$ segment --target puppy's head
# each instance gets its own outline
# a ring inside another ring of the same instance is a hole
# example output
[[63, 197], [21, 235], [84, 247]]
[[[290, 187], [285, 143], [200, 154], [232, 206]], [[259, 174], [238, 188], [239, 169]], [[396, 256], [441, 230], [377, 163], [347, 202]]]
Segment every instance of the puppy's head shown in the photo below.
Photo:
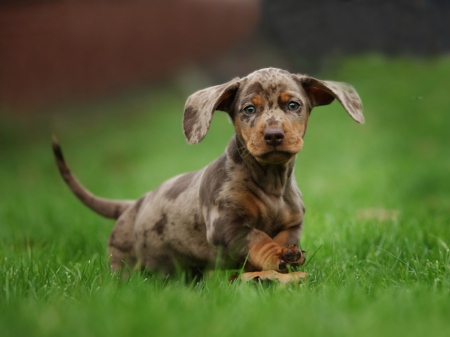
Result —
[[196, 144], [203, 139], [210, 125], [214, 110], [226, 111], [230, 115], [236, 130], [236, 135], [252, 156], [262, 163], [278, 164], [287, 162], [301, 150], [309, 116], [313, 107], [329, 104], [336, 98], [353, 119], [360, 123], [364, 122], [361, 101], [354, 88], [344, 83], [317, 80], [308, 76], [292, 74], [283, 70], [272, 68], [259, 70], [241, 79], [236, 78], [226, 83], [199, 91], [190, 96], [186, 102], [183, 125], [185, 135], [189, 143]]

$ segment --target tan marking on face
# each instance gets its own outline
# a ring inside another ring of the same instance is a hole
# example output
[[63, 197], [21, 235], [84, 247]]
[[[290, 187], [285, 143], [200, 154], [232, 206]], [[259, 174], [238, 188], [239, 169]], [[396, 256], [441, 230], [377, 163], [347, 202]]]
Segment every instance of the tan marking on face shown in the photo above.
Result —
[[291, 95], [290, 94], [286, 92], [282, 92], [280, 96], [280, 99], [282, 103], [286, 103], [290, 101], [291, 97]]
[[263, 100], [261, 96], [259, 95], [254, 96], [251, 100], [251, 102], [252, 102], [254, 106], [261, 106], [263, 102]]

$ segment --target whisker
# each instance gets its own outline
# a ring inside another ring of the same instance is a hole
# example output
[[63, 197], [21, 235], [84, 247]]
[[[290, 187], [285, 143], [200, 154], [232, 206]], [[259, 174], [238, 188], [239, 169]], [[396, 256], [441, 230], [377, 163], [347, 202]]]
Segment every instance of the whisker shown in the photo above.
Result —
[[240, 148], [237, 143], [236, 146], [236, 147], [240, 156], [242, 159], [246, 159], [250, 154], [249, 150], [248, 150], [243, 144]]

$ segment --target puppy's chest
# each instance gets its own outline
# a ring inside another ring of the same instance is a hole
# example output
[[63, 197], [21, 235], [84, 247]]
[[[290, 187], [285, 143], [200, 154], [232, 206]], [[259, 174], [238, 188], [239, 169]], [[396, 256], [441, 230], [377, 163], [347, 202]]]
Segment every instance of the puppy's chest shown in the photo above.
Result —
[[265, 232], [271, 236], [275, 235], [279, 232], [295, 226], [302, 225], [304, 214], [304, 208], [301, 200], [296, 200], [296, 203], [290, 202], [289, 203], [282, 200], [278, 200], [270, 202], [265, 202], [265, 207], [261, 208], [259, 216], [255, 220], [253, 226], [256, 228]]

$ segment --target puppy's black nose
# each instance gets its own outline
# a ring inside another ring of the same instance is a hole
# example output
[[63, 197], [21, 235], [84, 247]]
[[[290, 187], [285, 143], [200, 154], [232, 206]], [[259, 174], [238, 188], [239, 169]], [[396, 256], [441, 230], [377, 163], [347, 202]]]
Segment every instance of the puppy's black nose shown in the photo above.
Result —
[[284, 133], [282, 129], [276, 128], [269, 128], [271, 129], [266, 129], [264, 133], [264, 139], [268, 145], [274, 146], [279, 145], [281, 144], [284, 138]]

